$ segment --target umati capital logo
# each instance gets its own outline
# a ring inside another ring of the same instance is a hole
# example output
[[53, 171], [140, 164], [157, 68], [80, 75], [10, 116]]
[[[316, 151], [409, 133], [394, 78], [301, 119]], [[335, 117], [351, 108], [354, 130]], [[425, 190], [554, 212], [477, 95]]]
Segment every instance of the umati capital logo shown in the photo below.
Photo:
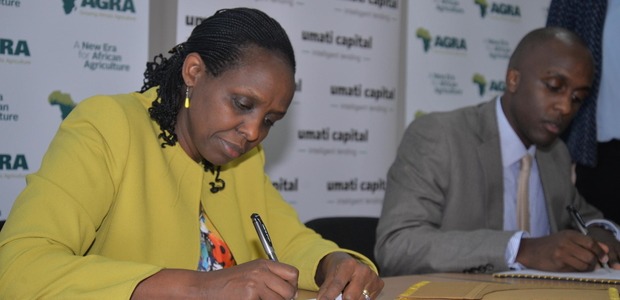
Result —
[[474, 0], [475, 5], [479, 6], [481, 18], [485, 18], [487, 15], [487, 13], [498, 16], [516, 18], [521, 18], [521, 10], [519, 6], [514, 4], [497, 2], [491, 2], [491, 4], [485, 0]]
[[496, 80], [492, 80], [489, 82], [487, 82], [486, 77], [478, 73], [475, 73], [472, 77], [472, 81], [478, 88], [478, 92], [481, 97], [485, 95], [486, 93], [487, 84], [489, 84], [489, 92], [496, 92], [499, 94], [503, 93], [505, 89], [505, 82], [503, 81]]
[[[81, 0], [79, 7], [84, 8], [107, 11], [120, 12], [125, 12], [136, 13], [135, 4], [134, 6], [133, 0]], [[77, 0], [63, 0], [63, 10], [67, 15], [78, 9], [76, 5]]]
[[467, 52], [467, 41], [463, 38], [450, 36], [446, 36], [438, 35], [434, 37], [431, 34], [426, 28], [420, 27], [416, 31], [416, 37], [420, 39], [423, 44], [423, 48], [425, 53], [431, 49], [431, 46], [435, 48], [440, 49], [459, 52]]

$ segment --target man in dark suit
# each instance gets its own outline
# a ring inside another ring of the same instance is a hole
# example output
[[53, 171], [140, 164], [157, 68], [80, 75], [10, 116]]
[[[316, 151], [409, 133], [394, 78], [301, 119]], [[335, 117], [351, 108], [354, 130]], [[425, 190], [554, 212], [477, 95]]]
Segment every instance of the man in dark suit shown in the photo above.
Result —
[[[619, 268], [620, 244], [614, 235], [618, 229], [611, 223], [603, 220], [600, 211], [586, 203], [573, 186], [571, 180], [571, 160], [565, 145], [558, 137], [568, 125], [588, 94], [592, 84], [593, 68], [591, 53], [581, 39], [570, 31], [559, 28], [541, 28], [528, 33], [519, 43], [511, 56], [506, 76], [506, 90], [501, 97], [479, 105], [444, 113], [432, 113], [414, 120], [405, 133], [395, 160], [388, 173], [388, 183], [382, 212], [378, 226], [375, 255], [383, 275], [392, 275], [437, 272], [485, 272], [506, 270], [512, 268], [532, 268], [551, 271], [591, 271], [601, 262], [610, 262], [613, 267]], [[529, 179], [529, 201], [517, 202], [517, 179], [522, 156], [533, 157]], [[566, 205], [574, 205], [588, 222], [591, 237], [574, 230]], [[521, 203], [525, 203], [520, 216], [515, 212]]]

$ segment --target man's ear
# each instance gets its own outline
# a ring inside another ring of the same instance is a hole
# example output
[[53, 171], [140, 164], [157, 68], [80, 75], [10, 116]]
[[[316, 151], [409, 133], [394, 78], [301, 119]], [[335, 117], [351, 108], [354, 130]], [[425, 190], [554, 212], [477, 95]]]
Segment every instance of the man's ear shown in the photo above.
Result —
[[517, 70], [513, 68], [509, 68], [507, 72], [506, 79], [506, 90], [509, 92], [514, 93], [518, 88], [520, 81], [520, 72]]
[[188, 54], [185, 59], [182, 68], [182, 75], [186, 86], [191, 87], [195, 86], [199, 78], [205, 74], [205, 66], [199, 54], [194, 52]]

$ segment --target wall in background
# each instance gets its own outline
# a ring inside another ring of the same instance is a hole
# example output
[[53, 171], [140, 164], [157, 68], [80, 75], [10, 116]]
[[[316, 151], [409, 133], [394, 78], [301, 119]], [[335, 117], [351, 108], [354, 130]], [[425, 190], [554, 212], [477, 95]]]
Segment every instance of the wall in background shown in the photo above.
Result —
[[0, 5], [0, 142], [0, 219], [5, 219], [15, 198], [25, 185], [25, 175], [36, 171], [51, 139], [63, 117], [76, 103], [93, 94], [123, 93], [138, 90], [141, 85], [145, 62], [185, 40], [194, 26], [220, 8], [239, 6], [255, 7], [265, 11], [278, 20], [288, 32], [296, 52], [298, 71], [296, 75], [298, 90], [285, 120], [278, 123], [265, 142], [268, 174], [285, 199], [298, 210], [303, 221], [322, 216], [350, 215], [377, 216], [380, 212], [387, 170], [392, 161], [405, 126], [419, 113], [451, 109], [487, 100], [503, 91], [505, 69], [508, 57], [518, 40], [529, 30], [544, 25], [549, 0], [536, 1], [426, 0], [413, 1], [379, 0], [184, 0], [63, 1], [21, 1]]
[[295, 50], [297, 65], [296, 79], [297, 90], [285, 119], [277, 123], [263, 144], [267, 158], [266, 170], [275, 186], [287, 201], [295, 207], [303, 221], [322, 216], [363, 215], [379, 215], [386, 185], [385, 176], [392, 157], [384, 154], [394, 152], [399, 137], [395, 133], [400, 125], [397, 120], [397, 111], [401, 18], [401, 8], [395, 0], [392, 5], [380, 5], [371, 1], [323, 1], [311, 0], [265, 1], [231, 0], [179, 0], [177, 15], [177, 43], [185, 41], [195, 26], [219, 9], [242, 6], [259, 8], [280, 22], [287, 32]]
[[407, 11], [408, 21], [406, 37], [407, 43], [407, 50], [405, 98], [406, 112], [405, 118], [407, 125], [418, 114], [434, 111], [444, 111], [489, 100], [503, 92], [505, 84], [505, 73], [509, 58], [518, 41], [533, 28], [544, 27], [550, 0], [530, 1], [519, 0], [503, 1], [470, 0], [454, 1], [436, 1], [411, 1]]
[[6, 219], [14, 200], [25, 185], [25, 176], [38, 170], [43, 156], [60, 123], [76, 104], [85, 98], [97, 94], [126, 93], [140, 89], [148, 50], [149, 0], [105, 1], [49, 1], [21, 0], [17, 1], [1, 1], [0, 9], [0, 219]]

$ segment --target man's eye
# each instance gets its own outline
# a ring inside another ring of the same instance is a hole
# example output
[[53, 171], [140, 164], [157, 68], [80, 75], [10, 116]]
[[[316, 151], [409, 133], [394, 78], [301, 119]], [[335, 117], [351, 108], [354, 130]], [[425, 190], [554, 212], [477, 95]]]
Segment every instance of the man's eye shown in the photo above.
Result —
[[241, 109], [244, 110], [251, 110], [252, 108], [251, 104], [248, 104], [244, 102], [240, 99], [234, 98], [233, 100], [236, 106]]
[[557, 92], [561, 90], [562, 87], [563, 86], [552, 83], [547, 82], [546, 85], [546, 86], [549, 90], [553, 92]]
[[587, 95], [583, 95], [573, 94], [571, 97], [572, 102], [579, 105], [583, 103], [587, 97]]
[[270, 120], [272, 119], [266, 118], [264, 120], [265, 125], [269, 127], [273, 127], [275, 125], [275, 121]]

